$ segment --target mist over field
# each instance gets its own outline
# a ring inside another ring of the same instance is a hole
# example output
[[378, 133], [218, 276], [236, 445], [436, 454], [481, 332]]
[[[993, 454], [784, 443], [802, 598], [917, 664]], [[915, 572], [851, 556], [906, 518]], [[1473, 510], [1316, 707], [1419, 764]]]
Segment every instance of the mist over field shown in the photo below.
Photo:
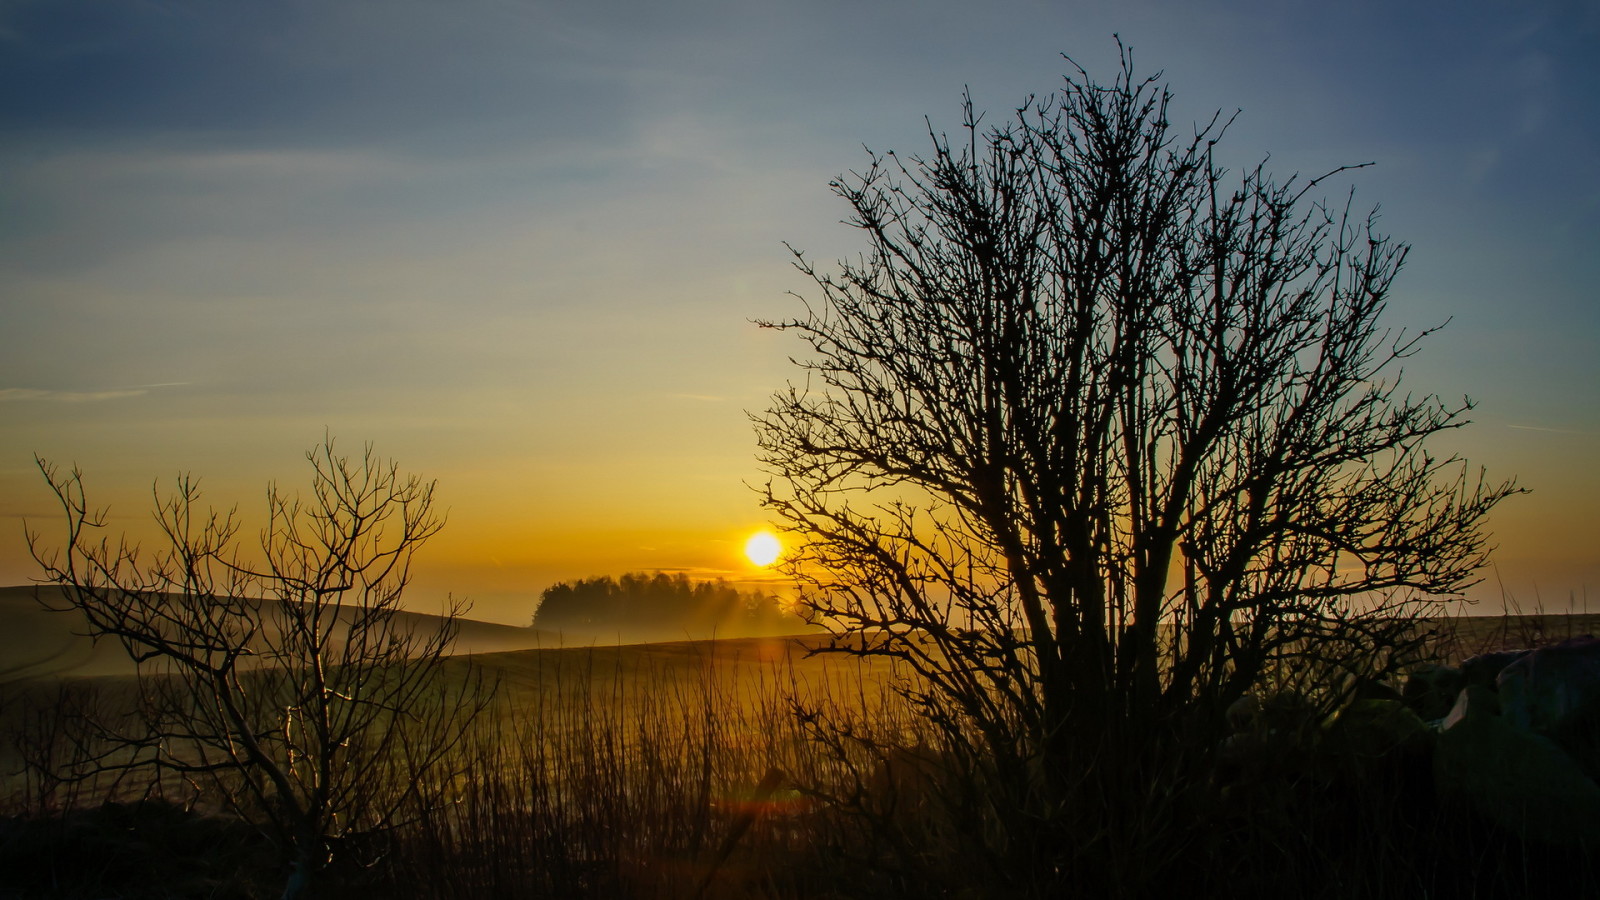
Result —
[[[51, 611], [40, 602], [62, 607], [61, 590], [54, 586], [0, 586], [0, 660], [0, 683], [43, 678], [114, 676], [132, 675], [137, 667], [114, 637], [92, 638], [83, 616], [75, 610]], [[604, 626], [548, 628], [520, 627], [472, 619], [469, 615], [455, 620], [456, 637], [450, 649], [451, 655], [478, 655], [524, 650], [731, 638], [798, 634], [814, 630], [797, 620], [761, 623], [761, 628], [741, 630], [736, 622], [723, 621], [702, 625], [689, 621], [631, 625], [621, 621]], [[399, 614], [400, 627], [427, 631], [444, 627], [441, 617], [409, 611]]]

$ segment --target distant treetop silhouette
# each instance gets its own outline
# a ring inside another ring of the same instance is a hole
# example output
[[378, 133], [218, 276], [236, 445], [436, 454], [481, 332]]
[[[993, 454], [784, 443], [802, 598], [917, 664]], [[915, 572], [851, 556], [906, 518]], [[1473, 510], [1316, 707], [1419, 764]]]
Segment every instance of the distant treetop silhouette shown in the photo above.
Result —
[[722, 579], [695, 582], [682, 573], [674, 574], [627, 573], [616, 579], [606, 576], [559, 583], [544, 590], [532, 623], [538, 629], [591, 634], [602, 638], [614, 633], [668, 637], [792, 633], [807, 627], [800, 619], [784, 611], [775, 597], [757, 592], [742, 592]]

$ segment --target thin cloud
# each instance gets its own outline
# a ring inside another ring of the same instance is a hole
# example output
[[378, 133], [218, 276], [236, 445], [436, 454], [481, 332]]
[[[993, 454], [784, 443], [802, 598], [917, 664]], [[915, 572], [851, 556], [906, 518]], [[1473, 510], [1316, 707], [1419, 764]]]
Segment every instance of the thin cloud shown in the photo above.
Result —
[[687, 393], [670, 393], [666, 395], [670, 398], [706, 402], [723, 402], [727, 399], [721, 396]]
[[76, 403], [97, 402], [144, 395], [149, 392], [145, 389], [125, 389], [81, 392], [18, 388], [0, 389], [0, 402], [23, 401], [34, 401]]
[[0, 388], [0, 402], [23, 401], [70, 403], [88, 403], [122, 399], [146, 395], [152, 389], [187, 385], [191, 382], [164, 382], [93, 391], [71, 391], [25, 388]]
[[1589, 431], [1574, 430], [1513, 424], [1506, 424], [1508, 428], [1519, 430], [1589, 437], [1600, 436], [1600, 433]]

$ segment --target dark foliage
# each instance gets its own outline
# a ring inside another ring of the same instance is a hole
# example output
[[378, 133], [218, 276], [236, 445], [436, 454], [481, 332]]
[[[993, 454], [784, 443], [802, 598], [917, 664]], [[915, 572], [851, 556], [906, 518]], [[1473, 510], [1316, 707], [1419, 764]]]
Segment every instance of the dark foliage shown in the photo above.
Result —
[[282, 880], [273, 845], [257, 830], [236, 818], [203, 816], [169, 803], [150, 801], [133, 803], [106, 803], [98, 807], [74, 810], [55, 817], [14, 817], [0, 820], [0, 898], [191, 898], [238, 900], [276, 895], [269, 885]]
[[695, 582], [683, 574], [627, 573], [616, 579], [606, 576], [559, 583], [546, 589], [532, 622], [535, 628], [606, 636], [612, 633], [684, 636], [771, 634], [794, 633], [805, 629], [805, 623], [785, 610], [775, 596], [741, 591], [721, 579]]

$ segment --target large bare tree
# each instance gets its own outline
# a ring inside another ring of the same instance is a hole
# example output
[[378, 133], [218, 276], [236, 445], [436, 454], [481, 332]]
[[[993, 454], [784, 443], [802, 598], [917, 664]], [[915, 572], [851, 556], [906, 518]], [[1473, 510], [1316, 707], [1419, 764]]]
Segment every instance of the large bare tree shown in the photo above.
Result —
[[1175, 129], [1160, 76], [1139, 77], [1126, 50], [1115, 81], [1102, 85], [1075, 64], [1058, 93], [1025, 102], [1008, 121], [985, 127], [968, 96], [956, 138], [931, 128], [928, 156], [873, 155], [867, 167], [833, 182], [867, 248], [861, 257], [824, 272], [796, 250], [797, 266], [817, 284], [802, 317], [762, 325], [795, 333], [809, 345], [804, 374], [755, 419], [768, 480], [764, 503], [806, 542], [791, 561], [814, 616], [851, 638], [840, 647], [906, 660], [919, 675], [904, 688], [930, 720], [1011, 788], [1017, 832], [1060, 810], [1069, 773], [1135, 759], [1177, 720], [1211, 720], [1285, 661], [1357, 672], [1386, 665], [1412, 600], [1461, 592], [1486, 560], [1485, 514], [1516, 487], [1487, 482], [1459, 459], [1430, 453], [1427, 439], [1463, 424], [1471, 405], [1403, 392], [1400, 367], [1428, 334], [1390, 330], [1382, 317], [1407, 248], [1376, 231], [1374, 216], [1312, 197], [1324, 179], [1276, 181], [1260, 166], [1230, 175], [1214, 156], [1231, 119]]
[[33, 553], [64, 600], [57, 607], [81, 613], [93, 638], [119, 640], [139, 666], [138, 714], [129, 721], [103, 723], [100, 751], [82, 758], [94, 770], [148, 766], [208, 781], [232, 806], [278, 841], [292, 865], [285, 896], [300, 894], [341, 843], [390, 828], [423, 794], [490, 695], [472, 676], [442, 671], [464, 606], [455, 601], [439, 620], [408, 619], [400, 606], [414, 554], [444, 523], [434, 506], [434, 486], [375, 456], [370, 445], [359, 458], [339, 454], [331, 438], [306, 456], [314, 471], [309, 498], [268, 487], [268, 518], [254, 553], [241, 552], [237, 513], [202, 509], [198, 481], [182, 475], [169, 495], [157, 494], [156, 518], [165, 544], [156, 554], [105, 535], [107, 516], [89, 505], [79, 470], [65, 474], [41, 459], [38, 464], [66, 513], [66, 545], [48, 550], [36, 530], [28, 534]]

